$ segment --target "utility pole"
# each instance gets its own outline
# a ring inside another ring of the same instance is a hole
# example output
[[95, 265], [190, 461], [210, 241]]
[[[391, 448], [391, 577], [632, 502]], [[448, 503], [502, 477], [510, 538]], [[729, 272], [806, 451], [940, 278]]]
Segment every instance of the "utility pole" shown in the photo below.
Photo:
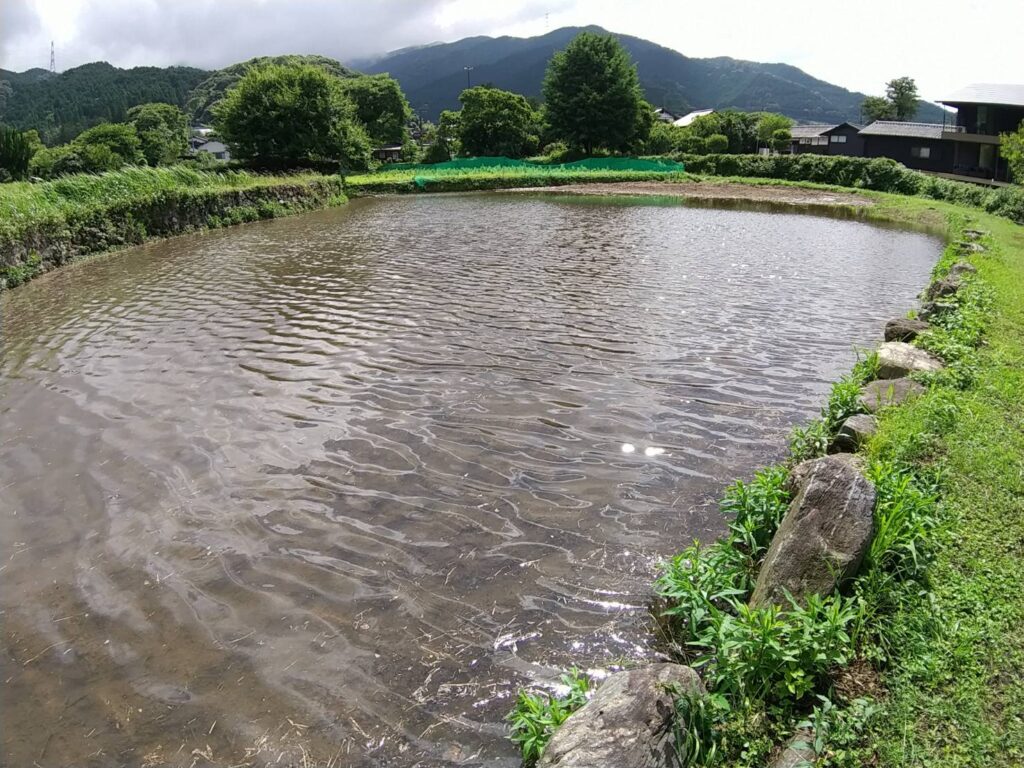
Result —
[[472, 66], [464, 66], [464, 70], [466, 71], [467, 83], [467, 90], [471, 87], [470, 77], [471, 78], [470, 72], [475, 68]]
[[52, 40], [51, 42], [50, 61], [49, 66], [49, 70], [51, 74], [56, 74], [55, 57], [55, 52], [54, 43]]

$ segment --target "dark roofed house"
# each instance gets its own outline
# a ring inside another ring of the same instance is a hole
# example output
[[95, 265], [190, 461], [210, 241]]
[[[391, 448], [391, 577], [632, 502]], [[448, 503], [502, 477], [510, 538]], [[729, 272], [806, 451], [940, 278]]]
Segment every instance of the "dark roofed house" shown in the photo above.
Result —
[[817, 154], [859, 156], [863, 153], [863, 141], [859, 134], [860, 127], [844, 121], [839, 124], [818, 124], [794, 125], [790, 130], [792, 138], [790, 150], [792, 154], [812, 153]]
[[884, 157], [894, 159], [909, 168], [932, 172], [951, 172], [953, 165], [953, 146], [943, 139], [943, 124], [891, 121], [875, 121], [861, 130], [860, 135], [864, 143], [864, 157]]
[[951, 171], [953, 175], [976, 179], [981, 178], [1003, 182], [1011, 180], [1006, 162], [999, 157], [999, 134], [1015, 131], [1024, 119], [1024, 84], [973, 84], [961, 89], [939, 102], [957, 110], [949, 125], [943, 125], [943, 138], [951, 144], [953, 152]]
[[392, 145], [379, 147], [372, 149], [372, 157], [379, 162], [384, 163], [398, 163], [402, 160], [403, 144]]

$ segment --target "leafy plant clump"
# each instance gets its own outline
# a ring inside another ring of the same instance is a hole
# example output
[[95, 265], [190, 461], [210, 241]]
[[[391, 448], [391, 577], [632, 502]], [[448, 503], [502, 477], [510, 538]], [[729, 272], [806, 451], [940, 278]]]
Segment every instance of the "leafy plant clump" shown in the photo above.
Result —
[[591, 691], [591, 680], [584, 674], [575, 669], [569, 673], [561, 676], [560, 680], [565, 692], [560, 694], [538, 694], [523, 690], [519, 692], [515, 709], [507, 717], [511, 730], [510, 739], [520, 747], [525, 765], [532, 765], [539, 759], [555, 730], [574, 712], [585, 704]]

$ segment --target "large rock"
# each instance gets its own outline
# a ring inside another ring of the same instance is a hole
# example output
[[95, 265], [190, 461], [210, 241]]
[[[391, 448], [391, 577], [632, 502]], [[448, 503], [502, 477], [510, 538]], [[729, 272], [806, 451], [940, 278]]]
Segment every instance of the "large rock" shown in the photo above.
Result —
[[954, 264], [949, 270], [948, 275], [951, 277], [957, 278], [965, 274], [975, 274], [977, 271], [976, 267], [970, 263], [961, 261]]
[[674, 696], [665, 688], [673, 686], [680, 692], [706, 693], [697, 673], [689, 667], [672, 663], [658, 663], [611, 675], [598, 689], [590, 701], [567, 719], [555, 733], [543, 753], [538, 766], [559, 766], [563, 768], [661, 768], [677, 764], [674, 728], [675, 713]]
[[860, 402], [867, 411], [874, 413], [884, 407], [899, 404], [924, 392], [925, 388], [919, 383], [907, 378], [897, 378], [899, 379], [878, 380], [870, 382], [861, 389]]
[[801, 728], [794, 733], [782, 750], [771, 763], [770, 768], [813, 768], [817, 760], [817, 755], [814, 749], [815, 735], [813, 728]]
[[959, 241], [957, 245], [961, 252], [968, 253], [981, 253], [986, 251], [985, 247], [979, 243], [973, 242]]
[[929, 301], [933, 301], [937, 299], [951, 296], [957, 293], [961, 287], [961, 282], [957, 276], [949, 276], [935, 281], [929, 285], [925, 293], [925, 299]]
[[925, 351], [904, 342], [885, 342], [878, 349], [878, 379], [895, 379], [903, 377], [915, 372], [926, 372], [939, 370], [943, 367], [941, 362]]
[[963, 233], [965, 237], [969, 240], [977, 240], [989, 233], [986, 231], [974, 229], [965, 229]]
[[829, 594], [844, 580], [856, 572], [872, 538], [875, 489], [851, 460], [837, 454], [813, 460], [795, 470], [805, 479], [774, 536], [760, 571], [750, 603], [753, 607], [773, 604], [788, 607], [787, 591], [800, 604], [811, 594]]
[[905, 318], [898, 318], [887, 322], [884, 331], [884, 338], [886, 342], [895, 341], [900, 341], [909, 342], [925, 331], [929, 329], [930, 325], [922, 320]]
[[833, 445], [836, 450], [855, 452], [877, 431], [877, 417], [867, 414], [856, 414], [847, 418], [840, 427]]

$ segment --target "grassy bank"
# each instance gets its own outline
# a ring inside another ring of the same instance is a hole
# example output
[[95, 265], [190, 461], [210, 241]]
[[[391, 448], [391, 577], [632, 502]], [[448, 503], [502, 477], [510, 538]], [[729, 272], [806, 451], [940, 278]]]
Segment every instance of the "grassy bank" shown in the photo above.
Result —
[[[691, 547], [666, 564], [657, 582], [659, 627], [666, 647], [678, 660], [699, 667], [712, 696], [703, 701], [679, 700], [689, 728], [678, 737], [687, 750], [686, 765], [764, 766], [781, 743], [802, 724], [815, 725], [818, 766], [1012, 766], [1024, 760], [1024, 694], [1019, 683], [1024, 672], [1024, 593], [1018, 585], [1024, 544], [1024, 229], [994, 215], [919, 197], [867, 193], [875, 202], [864, 217], [944, 229], [950, 242], [934, 274], [937, 279], [967, 253], [979, 272], [933, 320], [933, 330], [916, 342], [947, 362], [945, 371], [922, 378], [929, 388], [921, 398], [882, 412], [878, 433], [863, 450], [866, 472], [878, 490], [874, 541], [857, 578], [839, 592], [784, 610], [746, 607], [761, 561], [791, 498], [785, 482], [791, 465], [824, 452], [844, 417], [861, 409], [856, 393], [873, 372], [870, 355], [834, 388], [819, 420], [794, 432], [790, 461], [729, 488], [721, 506], [731, 522], [728, 537], [714, 544]], [[524, 692], [512, 717], [513, 735], [536, 758], [554, 723], [567, 717], [566, 707], [580, 704]], [[984, 229], [983, 252], [972, 254], [958, 244], [967, 228]]]
[[47, 269], [58, 266], [78, 256], [207, 227], [215, 227], [319, 208], [344, 201], [342, 179], [312, 174], [288, 176], [265, 176], [235, 171], [219, 173], [199, 171], [178, 166], [165, 168], [132, 168], [96, 175], [78, 175], [36, 184], [21, 182], [0, 185], [0, 289], [14, 286]]
[[398, 193], [491, 190], [518, 187], [547, 187], [586, 183], [644, 181], [676, 181], [693, 179], [683, 172], [594, 169], [567, 169], [563, 167], [538, 165], [488, 168], [420, 168], [389, 170], [348, 177], [346, 181], [346, 190], [353, 195], [393, 194]]

